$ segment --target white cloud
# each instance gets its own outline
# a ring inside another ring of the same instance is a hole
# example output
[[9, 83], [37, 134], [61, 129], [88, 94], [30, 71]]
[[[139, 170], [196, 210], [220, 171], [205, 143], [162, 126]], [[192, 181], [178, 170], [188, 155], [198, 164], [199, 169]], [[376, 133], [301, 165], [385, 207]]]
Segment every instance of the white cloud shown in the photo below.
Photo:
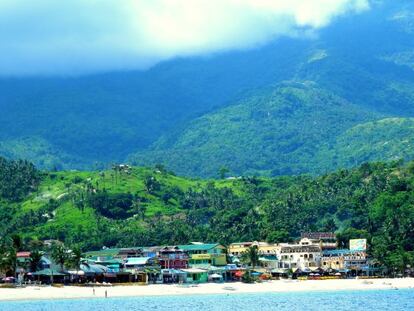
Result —
[[304, 28], [308, 31], [326, 26], [335, 18], [343, 14], [359, 12], [369, 8], [368, 0], [58, 0], [0, 0], [0, 42], [2, 54], [0, 61], [0, 75], [53, 74], [71, 74], [115, 70], [144, 68], [157, 62], [178, 56], [195, 55], [233, 49], [251, 48], [267, 42], [281, 35], [299, 35]]

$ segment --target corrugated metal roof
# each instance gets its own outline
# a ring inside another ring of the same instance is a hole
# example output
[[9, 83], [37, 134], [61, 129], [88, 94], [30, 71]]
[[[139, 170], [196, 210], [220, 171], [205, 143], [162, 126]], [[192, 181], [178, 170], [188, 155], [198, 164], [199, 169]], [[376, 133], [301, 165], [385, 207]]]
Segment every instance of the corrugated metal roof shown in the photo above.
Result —
[[150, 257], [131, 257], [126, 259], [125, 265], [144, 265], [148, 264], [148, 261], [154, 258]]
[[187, 269], [180, 269], [183, 271], [187, 273], [199, 274], [200, 273], [208, 273], [208, 271], [206, 270], [195, 268], [191, 268]]

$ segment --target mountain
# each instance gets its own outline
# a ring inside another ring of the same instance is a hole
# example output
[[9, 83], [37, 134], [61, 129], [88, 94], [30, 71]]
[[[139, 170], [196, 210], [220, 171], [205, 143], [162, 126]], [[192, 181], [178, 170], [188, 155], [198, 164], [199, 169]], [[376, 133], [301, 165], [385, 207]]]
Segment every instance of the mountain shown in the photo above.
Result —
[[268, 178], [264, 177], [214, 180], [200, 180], [176, 176], [162, 168], [116, 167], [112, 170], [99, 172], [39, 172], [30, 163], [19, 161], [8, 161], [0, 158], [0, 215], [3, 222], [0, 228], [1, 243], [12, 237], [20, 236], [25, 244], [39, 244], [37, 240], [58, 239], [70, 246], [78, 246], [85, 250], [100, 249], [104, 246], [124, 247], [154, 245], [174, 245], [196, 241], [217, 242], [225, 244], [238, 241], [261, 240], [272, 242], [286, 242], [298, 237], [301, 232], [318, 231], [336, 231], [341, 247], [346, 247], [350, 238], [367, 238], [371, 255], [386, 266], [399, 271], [414, 263], [414, 235], [412, 229], [414, 222], [414, 198], [412, 189], [414, 182], [414, 162], [402, 166], [400, 162], [382, 163], [368, 163], [351, 170], [341, 170], [318, 177], [301, 176]]
[[232, 174], [265, 175], [287, 175], [320, 172], [328, 167], [323, 156], [315, 157], [322, 148], [330, 149], [337, 137], [349, 128], [366, 121], [380, 118], [380, 114], [375, 114], [364, 108], [350, 103], [345, 100], [319, 88], [312, 83], [285, 83], [262, 92], [238, 103], [205, 115], [195, 120], [181, 132], [166, 136], [153, 145], [152, 150], [135, 155], [131, 160], [134, 164], [162, 163], [173, 170], [185, 175], [214, 176], [222, 166], [227, 167]]
[[351, 167], [359, 163], [369, 162], [381, 160], [393, 161], [401, 159], [406, 160], [414, 158], [414, 153], [413, 149], [414, 141], [414, 118], [387, 118], [376, 121], [359, 124], [351, 128], [338, 136], [330, 151], [321, 149], [319, 157], [323, 155], [332, 162], [332, 166], [339, 167]]
[[[0, 111], [7, 112], [0, 114], [0, 155], [15, 158], [26, 158], [35, 162], [39, 167], [53, 169], [80, 169], [105, 168], [111, 163], [132, 160], [139, 164], [164, 163], [178, 172], [195, 176], [214, 176], [219, 167], [226, 165], [238, 174], [279, 174], [318, 173], [328, 171], [340, 165], [356, 165], [365, 159], [390, 159], [386, 151], [377, 147], [374, 158], [365, 150], [358, 147], [363, 154], [347, 153], [349, 149], [341, 147], [341, 138], [355, 126], [386, 118], [414, 118], [414, 67], [413, 63], [414, 7], [411, 1], [399, 0], [395, 1], [373, 1], [371, 10], [337, 19], [329, 26], [310, 36], [279, 38], [265, 46], [260, 46], [250, 50], [222, 52], [207, 56], [176, 59], [162, 63], [146, 71], [119, 72], [80, 77], [0, 78]], [[283, 99], [290, 92], [293, 98], [302, 92], [298, 113], [288, 114], [280, 105], [295, 107], [295, 100]], [[392, 157], [412, 158], [402, 143], [394, 148]], [[252, 111], [265, 112], [271, 110], [272, 122], [264, 122]], [[326, 133], [310, 124], [315, 121], [325, 125]], [[323, 160], [339, 152], [342, 159]], [[223, 122], [232, 127], [223, 129], [214, 121]], [[362, 142], [355, 137], [349, 140], [359, 146]], [[225, 139], [216, 132], [222, 130], [228, 135]], [[308, 90], [303, 92], [295, 85], [304, 85]], [[213, 121], [210, 128], [206, 121]], [[241, 141], [246, 154], [241, 150]], [[245, 116], [250, 113], [252, 120]]]

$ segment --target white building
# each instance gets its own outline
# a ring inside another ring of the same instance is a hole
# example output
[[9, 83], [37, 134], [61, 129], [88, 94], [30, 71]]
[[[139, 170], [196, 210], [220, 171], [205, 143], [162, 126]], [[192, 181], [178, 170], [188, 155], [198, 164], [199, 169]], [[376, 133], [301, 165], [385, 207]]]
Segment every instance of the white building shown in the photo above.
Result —
[[279, 244], [280, 247], [278, 256], [279, 260], [279, 268], [286, 269], [290, 269], [294, 270], [299, 269], [303, 271], [307, 271], [317, 269], [320, 265], [322, 254], [321, 247], [319, 243], [315, 243], [311, 240], [307, 238], [303, 238], [296, 244], [286, 244], [288, 243]]

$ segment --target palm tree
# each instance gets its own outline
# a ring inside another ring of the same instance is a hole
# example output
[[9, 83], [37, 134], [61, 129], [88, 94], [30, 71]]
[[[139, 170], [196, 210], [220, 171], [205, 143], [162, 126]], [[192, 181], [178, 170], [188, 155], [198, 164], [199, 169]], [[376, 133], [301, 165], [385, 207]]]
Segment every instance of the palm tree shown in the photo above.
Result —
[[77, 269], [78, 271], [80, 268], [80, 266], [82, 262], [82, 253], [80, 248], [78, 247], [74, 247], [72, 250], [71, 255], [69, 260], [72, 267]]
[[258, 246], [254, 245], [250, 247], [242, 254], [242, 261], [247, 264], [250, 264], [251, 268], [252, 266], [253, 271], [258, 264], [259, 262]]
[[0, 245], [0, 272], [4, 272], [7, 276], [7, 274], [11, 274], [14, 276], [16, 270], [17, 258], [16, 253], [16, 249], [7, 245]]
[[30, 268], [32, 272], [36, 272], [40, 262], [43, 255], [43, 252], [38, 250], [35, 250], [31, 252], [30, 257]]
[[55, 243], [52, 247], [51, 257], [56, 263], [60, 265], [61, 271], [63, 271], [65, 263], [68, 261], [68, 251], [66, 247], [63, 244], [59, 243]]
[[142, 205], [139, 199], [137, 199], [133, 201], [131, 207], [133, 213], [143, 220], [144, 220], [145, 216], [145, 211], [146, 209], [144, 205]]

